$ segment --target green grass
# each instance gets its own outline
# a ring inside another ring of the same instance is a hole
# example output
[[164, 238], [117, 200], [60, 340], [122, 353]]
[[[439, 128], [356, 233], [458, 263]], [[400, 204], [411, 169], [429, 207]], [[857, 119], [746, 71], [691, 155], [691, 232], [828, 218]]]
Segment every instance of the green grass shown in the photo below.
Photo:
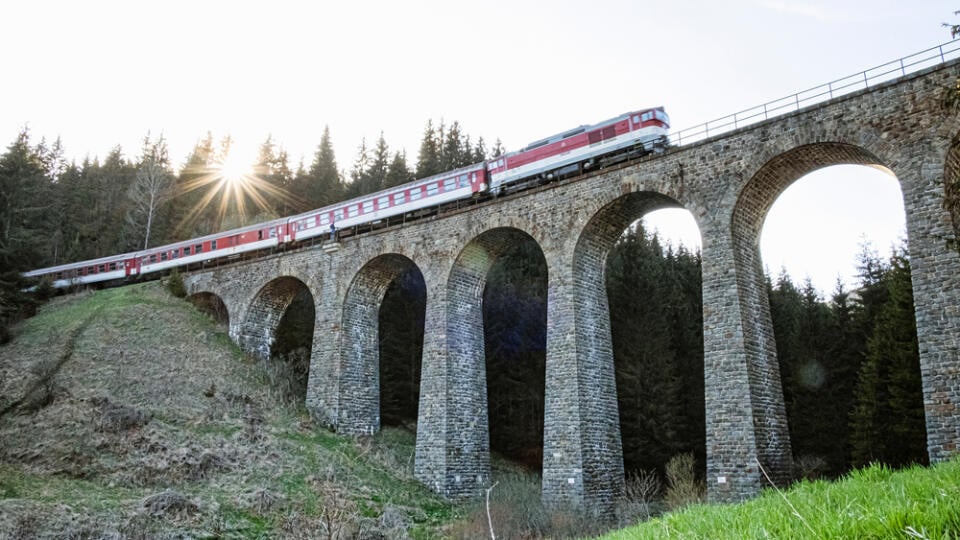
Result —
[[[55, 366], [53, 401], [30, 411], [14, 408], [0, 418], [0, 532], [27, 523], [26, 536], [95, 536], [120, 530], [124, 534], [174, 532], [200, 537], [272, 538], [318, 531], [334, 503], [345, 509], [338, 519], [374, 528], [386, 510], [401, 514], [413, 538], [441, 538], [444, 525], [459, 518], [458, 509], [423, 487], [413, 476], [414, 435], [388, 428], [376, 436], [356, 439], [337, 435], [311, 423], [303, 402], [281, 393], [261, 365], [240, 352], [220, 326], [185, 301], [171, 297], [156, 282], [57, 298], [17, 328], [14, 341], [0, 350], [0, 395], [19, 399], [54, 359], [66, 358]], [[153, 417], [146, 425], [121, 434], [96, 430], [99, 410], [92, 399], [100, 396]], [[188, 516], [146, 514], [142, 501], [169, 488], [196, 502], [200, 510]], [[199, 458], [206, 453], [218, 458], [211, 469], [198, 469]], [[270, 502], [266, 507], [252, 501], [258, 492]], [[246, 419], [251, 411], [259, 423], [249, 424]], [[206, 470], [201, 477], [190, 476], [197, 470]], [[383, 531], [396, 536], [396, 528]]]
[[[259, 366], [230, 343], [225, 331], [185, 302], [169, 296], [156, 284], [145, 284], [56, 299], [18, 329], [15, 341], [0, 352], [8, 364], [0, 366], [0, 395], [20, 396], [46, 364], [72, 351], [53, 380], [61, 387], [52, 403], [31, 411], [11, 410], [0, 424], [0, 486], [0, 530], [13, 523], [2, 514], [19, 518], [29, 511], [44, 519], [38, 529], [53, 536], [94, 536], [116, 529], [152, 532], [178, 531], [188, 536], [256, 538], [285, 536], [286, 531], [318, 530], [333, 484], [334, 500], [344, 502], [353, 519], [374, 522], [389, 509], [403, 513], [408, 536], [421, 540], [455, 535], [460, 523], [465, 537], [484, 536], [487, 526], [482, 500], [465, 505], [449, 504], [413, 478], [414, 434], [390, 427], [373, 437], [345, 438], [312, 424], [303, 405], [279, 395]], [[607, 538], [960, 538], [960, 459], [933, 467], [894, 471], [876, 465], [853, 473], [838, 483], [804, 482], [782, 494], [771, 490], [741, 505], [700, 505], [612, 534]], [[89, 399], [97, 396], [153, 414], [151, 422], [131, 433], [102, 433], [93, 428], [97, 410]], [[186, 518], [147, 516], [142, 509], [143, 499], [171, 487], [201, 505], [197, 515]], [[510, 530], [504, 519], [514, 519], [516, 536], [527, 534], [520, 527], [530, 523], [528, 503], [539, 497], [539, 478], [530, 477], [502, 507], [498, 530]], [[193, 481], [183, 475], [184, 457], [198, 458], [204, 451], [220, 457], [230, 465]], [[259, 438], [248, 439], [245, 409], [249, 404], [262, 417]], [[259, 489], [277, 497], [277, 507], [263, 510], [250, 504], [250, 495]], [[502, 481], [493, 496], [509, 496], [511, 469], [494, 461], [495, 472]], [[69, 516], [59, 521], [52, 518], [65, 508]], [[206, 395], [213, 382], [217, 392]]]
[[873, 465], [851, 473], [837, 482], [803, 482], [784, 492], [766, 490], [759, 498], [737, 505], [702, 505], [694, 506], [606, 536], [607, 539], [685, 538], [734, 539], [773, 538], [875, 539], [898, 538], [924, 538], [931, 539], [960, 538], [960, 460], [955, 459], [929, 468], [917, 467], [896, 471], [880, 465]]

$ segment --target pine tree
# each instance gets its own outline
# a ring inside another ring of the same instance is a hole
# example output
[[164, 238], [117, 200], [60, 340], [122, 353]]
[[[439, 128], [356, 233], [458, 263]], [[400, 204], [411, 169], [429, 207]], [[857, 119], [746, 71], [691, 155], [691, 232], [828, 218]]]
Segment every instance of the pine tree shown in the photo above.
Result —
[[168, 240], [183, 239], [211, 234], [218, 231], [219, 225], [213, 203], [220, 187], [214, 180], [213, 170], [216, 158], [216, 152], [212, 134], [208, 132], [205, 138], [198, 140], [176, 178], [173, 191], [177, 204], [173, 204], [168, 219], [172, 230]]
[[365, 194], [365, 189], [371, 182], [370, 171], [371, 161], [365, 139], [363, 138], [357, 152], [357, 156], [350, 172], [351, 181], [346, 190], [346, 198], [349, 199], [360, 195]]
[[389, 148], [384, 137], [382, 131], [373, 150], [373, 154], [370, 162], [362, 192], [364, 194], [372, 193], [380, 190], [386, 187], [388, 174], [391, 162]]
[[441, 162], [440, 151], [437, 141], [437, 135], [434, 129], [432, 120], [428, 120], [422, 138], [417, 161], [415, 176], [419, 179], [428, 177], [443, 172]]
[[273, 142], [272, 135], [261, 144], [250, 182], [251, 188], [258, 196], [260, 209], [259, 216], [264, 218], [286, 216], [296, 213], [295, 200], [290, 194], [293, 185], [294, 175], [290, 169], [287, 152]]
[[497, 138], [492, 149], [490, 153], [490, 158], [497, 158], [501, 156], [505, 153], [501, 139]]
[[342, 200], [344, 196], [344, 187], [341, 175], [338, 169], [333, 149], [329, 127], [325, 127], [317, 150], [310, 168], [304, 172], [302, 166], [295, 176], [294, 185], [294, 192], [302, 201], [303, 210], [320, 208]]
[[856, 467], [876, 460], [893, 466], [927, 462], [922, 390], [909, 264], [905, 249], [897, 250], [885, 264], [874, 252], [864, 248], [859, 265], [861, 284], [859, 291], [861, 306], [857, 313], [866, 338], [865, 356], [859, 370], [850, 422], [852, 462]]
[[50, 230], [54, 229], [52, 210], [56, 208], [54, 185], [62, 171], [56, 163], [49, 158], [58, 152], [51, 152], [43, 145], [31, 146], [28, 130], [24, 128], [0, 159], [0, 344], [9, 341], [8, 327], [15, 321], [32, 313], [36, 307], [36, 301], [22, 290], [30, 285], [19, 273], [24, 270], [48, 266], [52, 262], [53, 254], [43, 249], [47, 242]]
[[405, 152], [395, 152], [388, 168], [385, 180], [384, 187], [392, 187], [407, 183], [413, 180], [413, 174], [410, 170], [406, 161]]
[[487, 159], [487, 150], [485, 146], [485, 142], [482, 136], [479, 137], [476, 145], [473, 150], [471, 161], [473, 163], [479, 163]]
[[52, 203], [53, 185], [57, 172], [46, 168], [51, 162], [49, 153], [43, 145], [31, 146], [28, 131], [24, 128], [0, 159], [0, 273], [12, 270], [18, 271], [42, 267], [52, 262], [52, 255], [44, 253], [51, 217], [49, 210]]
[[701, 319], [695, 312], [700, 312], [699, 271], [697, 259], [684, 252], [682, 257], [670, 250], [665, 253], [656, 236], [649, 236], [638, 221], [619, 238], [608, 258], [606, 274], [625, 466], [627, 470], [662, 468], [671, 456], [694, 449], [700, 461], [704, 460], [703, 441], [703, 390], [702, 331], [689, 325]]

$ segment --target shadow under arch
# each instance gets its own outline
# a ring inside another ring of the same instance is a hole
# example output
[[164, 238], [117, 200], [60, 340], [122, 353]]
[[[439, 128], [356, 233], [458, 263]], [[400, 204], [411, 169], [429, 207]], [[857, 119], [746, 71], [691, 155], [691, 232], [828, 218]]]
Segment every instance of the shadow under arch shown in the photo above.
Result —
[[946, 156], [944, 171], [944, 205], [950, 216], [952, 228], [953, 237], [947, 239], [948, 246], [960, 252], [960, 135], [957, 135], [952, 141]]
[[449, 459], [457, 459], [459, 467], [472, 474], [458, 476], [459, 484], [454, 487], [452, 495], [459, 496], [474, 494], [490, 480], [490, 441], [486, 367], [483, 297], [489, 273], [497, 261], [513, 252], [520, 245], [536, 246], [535, 253], [545, 262], [543, 251], [538, 242], [528, 233], [516, 228], [502, 227], [485, 231], [471, 240], [456, 257], [448, 278], [446, 289], [446, 338], [448, 361], [451, 371], [448, 378], [452, 387], [448, 389], [448, 410], [447, 429], [452, 439], [447, 451]]
[[[624, 490], [623, 451], [616, 388], [609, 305], [605, 277], [607, 256], [617, 240], [630, 224], [652, 211], [664, 208], [683, 207], [671, 197], [655, 192], [634, 192], [622, 196], [600, 209], [590, 220], [581, 233], [574, 249], [572, 265], [574, 327], [576, 348], [575, 372], [561, 375], [576, 378], [579, 387], [592, 389], [579, 395], [581, 412], [575, 430], [579, 433], [583, 474], [582, 502], [603, 512], [612, 512], [612, 503]], [[545, 436], [548, 454], [561, 454], [563, 433], [549, 431]], [[563, 469], [548, 470], [545, 462], [544, 483], [562, 484]], [[548, 373], [551, 381], [556, 375]]]
[[369, 261], [358, 271], [350, 285], [344, 301], [342, 319], [340, 395], [340, 411], [338, 416], [337, 431], [346, 434], [374, 434], [381, 428], [380, 331], [380, 311], [388, 288], [406, 275], [413, 274], [413, 278], [423, 285], [423, 275], [414, 262], [405, 256], [397, 254], [383, 254]]
[[211, 292], [200, 292], [191, 295], [188, 299], [197, 309], [211, 317], [216, 323], [229, 327], [230, 317], [229, 311], [225, 303], [221, 297]]
[[775, 484], [784, 485], [792, 481], [793, 471], [792, 454], [780, 373], [762, 262], [759, 250], [760, 231], [771, 207], [779, 196], [793, 183], [813, 171], [835, 165], [859, 165], [873, 167], [893, 175], [877, 156], [862, 147], [840, 142], [825, 142], [799, 146], [775, 156], [766, 162], [747, 183], [739, 195], [731, 218], [731, 235], [741, 323], [751, 396], [754, 396], [752, 415], [756, 456]]
[[263, 360], [270, 358], [278, 327], [285, 313], [298, 295], [309, 295], [310, 302], [316, 298], [305, 283], [297, 278], [289, 276], [281, 276], [270, 281], [256, 293], [237, 331], [237, 342], [241, 349]]

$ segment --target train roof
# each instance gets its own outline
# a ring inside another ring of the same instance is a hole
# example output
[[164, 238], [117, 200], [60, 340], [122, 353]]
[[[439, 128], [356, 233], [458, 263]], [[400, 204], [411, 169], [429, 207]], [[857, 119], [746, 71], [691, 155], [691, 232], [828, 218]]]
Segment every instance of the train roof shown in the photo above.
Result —
[[517, 152], [528, 151], [557, 141], [562, 140], [595, 128], [622, 120], [628, 118], [632, 115], [658, 109], [663, 110], [661, 106], [633, 111], [629, 111], [597, 123], [582, 125], [572, 129], [540, 139], [530, 143]]
[[77, 261], [70, 263], [23, 272], [23, 276], [32, 277], [57, 272], [78, 267], [95, 266], [102, 264], [124, 260], [135, 257], [139, 252], [129, 252], [90, 260]]
[[416, 179], [409, 182], [343, 201], [297, 214], [283, 219], [290, 220], [302, 219], [314, 215], [319, 212], [328, 211], [384, 196], [399, 191], [434, 181], [460, 175], [462, 173], [476, 171], [484, 167], [485, 161], [458, 168], [420, 179]]

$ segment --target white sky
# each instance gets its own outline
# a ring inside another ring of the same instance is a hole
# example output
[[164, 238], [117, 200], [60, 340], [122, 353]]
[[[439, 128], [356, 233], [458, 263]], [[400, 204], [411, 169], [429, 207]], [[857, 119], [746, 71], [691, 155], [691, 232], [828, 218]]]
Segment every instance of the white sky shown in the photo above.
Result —
[[[195, 142], [209, 130], [217, 139], [229, 133], [251, 158], [269, 133], [288, 151], [295, 165], [301, 156], [309, 163], [325, 124], [330, 127], [340, 168], [349, 169], [362, 136], [373, 142], [382, 130], [392, 149], [405, 148], [413, 164], [426, 119], [459, 120], [467, 133], [492, 141], [499, 136], [508, 150], [557, 132], [645, 106], [664, 105], [678, 130], [809, 88], [945, 42], [950, 34], [939, 24], [956, 20], [957, 3], [937, 0], [889, 1], [762, 0], [646, 2], [638, 0], [583, 0], [457, 2], [453, 0], [304, 2], [182, 1], [31, 1], [0, 3], [0, 48], [4, 75], [0, 90], [0, 144], [7, 145], [26, 124], [36, 140], [61, 136], [69, 157], [102, 156], [119, 143], [132, 158], [147, 132], [166, 135], [173, 159], [182, 163]], [[799, 255], [799, 242], [789, 236], [768, 242], [765, 228], [763, 251], [767, 265], [776, 273], [784, 263], [771, 246], [787, 246], [803, 260], [829, 261], [832, 267], [825, 284], [813, 271], [786, 266], [796, 279], [810, 274], [820, 288], [830, 291], [837, 274], [858, 249], [838, 258], [819, 247], [815, 255]], [[860, 186], [838, 195], [834, 188], [854, 175], [845, 173], [829, 183], [829, 193], [844, 209], [860, 203], [879, 212], [885, 225], [892, 214], [890, 197]], [[782, 235], [801, 229], [814, 240], [816, 219], [806, 209]], [[866, 222], [857, 220], [830, 227], [823, 233], [836, 238], [838, 227], [850, 228], [858, 239]], [[883, 254], [892, 239], [876, 238], [873, 242]], [[828, 190], [820, 190], [813, 208], [821, 208]]]

